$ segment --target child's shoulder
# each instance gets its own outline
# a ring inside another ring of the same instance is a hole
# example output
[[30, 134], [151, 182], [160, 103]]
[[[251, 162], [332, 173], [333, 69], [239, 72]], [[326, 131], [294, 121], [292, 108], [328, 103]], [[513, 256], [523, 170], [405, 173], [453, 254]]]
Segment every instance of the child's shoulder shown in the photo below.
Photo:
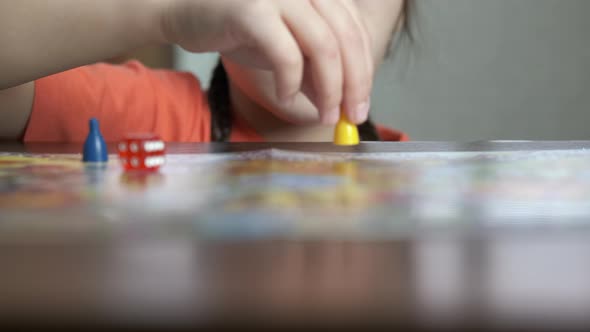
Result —
[[404, 142], [405, 141], [409, 141], [409, 137], [406, 133], [380, 125], [377, 125], [377, 130], [380, 137], [382, 141], [400, 141]]
[[85, 137], [87, 121], [94, 116], [101, 121], [105, 139], [115, 141], [128, 132], [147, 131], [156, 133], [168, 141], [206, 141], [209, 137], [210, 127], [209, 122], [210, 116], [205, 94], [197, 78], [193, 74], [168, 70], [149, 69], [137, 60], [118, 65], [99, 63], [80, 67], [40, 79], [36, 81], [34, 105], [25, 136], [25, 141], [82, 141]]

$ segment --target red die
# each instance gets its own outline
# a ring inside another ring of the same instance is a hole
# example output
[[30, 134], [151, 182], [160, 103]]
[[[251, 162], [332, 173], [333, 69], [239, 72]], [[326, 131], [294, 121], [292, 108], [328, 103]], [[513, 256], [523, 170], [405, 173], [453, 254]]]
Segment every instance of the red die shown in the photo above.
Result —
[[118, 144], [118, 151], [120, 160], [125, 170], [128, 171], [134, 170], [141, 171], [157, 171], [165, 162], [165, 143], [156, 134], [131, 134], [133, 135], [128, 135]]

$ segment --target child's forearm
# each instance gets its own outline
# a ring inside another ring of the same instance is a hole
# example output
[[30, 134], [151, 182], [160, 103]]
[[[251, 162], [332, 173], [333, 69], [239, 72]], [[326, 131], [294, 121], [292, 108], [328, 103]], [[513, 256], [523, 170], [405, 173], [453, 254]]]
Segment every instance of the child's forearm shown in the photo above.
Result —
[[133, 48], [152, 43], [165, 42], [160, 22], [167, 0], [54, 0], [48, 1], [34, 0], [0, 1], [0, 90], [16, 86], [57, 72], [113, 57]]

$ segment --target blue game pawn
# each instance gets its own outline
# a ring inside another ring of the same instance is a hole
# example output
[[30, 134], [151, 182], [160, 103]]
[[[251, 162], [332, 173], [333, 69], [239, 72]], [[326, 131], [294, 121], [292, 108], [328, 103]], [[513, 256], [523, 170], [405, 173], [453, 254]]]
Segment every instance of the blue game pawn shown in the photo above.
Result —
[[102, 135], [100, 131], [98, 119], [92, 118], [89, 122], [89, 133], [84, 144], [83, 155], [83, 161], [89, 163], [108, 162], [108, 153], [106, 144]]

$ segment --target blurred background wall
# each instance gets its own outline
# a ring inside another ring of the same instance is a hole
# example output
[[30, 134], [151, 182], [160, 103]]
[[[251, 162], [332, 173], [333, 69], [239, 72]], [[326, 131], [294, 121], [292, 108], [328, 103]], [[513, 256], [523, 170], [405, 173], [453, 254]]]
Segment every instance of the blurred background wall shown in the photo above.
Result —
[[[416, 0], [416, 7], [412, 23], [415, 40], [412, 44], [404, 39], [393, 58], [386, 61], [379, 72], [373, 99], [373, 115], [379, 122], [407, 131], [413, 140], [441, 140], [464, 141], [487, 139], [590, 139], [590, 0]], [[174, 48], [174, 63], [176, 68], [193, 72], [199, 76], [206, 87], [212, 68], [217, 60], [215, 54], [193, 55]]]
[[429, 140], [530, 139], [590, 139], [590, 19], [590, 0], [416, 0], [417, 6], [415, 21], [416, 41], [413, 46], [405, 43], [396, 59], [382, 68], [375, 93], [376, 115], [380, 121], [407, 130], [413, 139]]

